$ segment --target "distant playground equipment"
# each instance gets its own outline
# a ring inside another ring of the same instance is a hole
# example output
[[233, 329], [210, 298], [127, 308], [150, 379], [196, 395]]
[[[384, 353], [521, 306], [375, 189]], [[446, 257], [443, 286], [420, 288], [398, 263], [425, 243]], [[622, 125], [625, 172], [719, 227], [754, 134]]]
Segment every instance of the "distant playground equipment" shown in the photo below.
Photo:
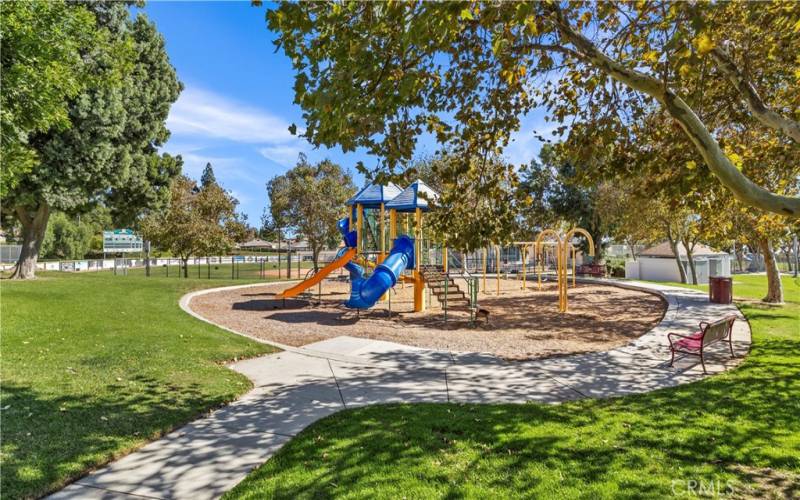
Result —
[[[557, 276], [559, 303], [559, 312], [567, 312], [568, 308], [568, 278], [567, 271], [569, 254], [572, 253], [572, 268], [573, 288], [576, 283], [576, 269], [575, 248], [572, 242], [573, 237], [577, 234], [583, 235], [587, 240], [589, 245], [589, 256], [595, 256], [593, 237], [584, 229], [580, 228], [574, 228], [569, 231], [562, 237], [555, 229], [545, 229], [538, 235], [534, 245], [538, 262], [545, 262], [541, 257], [546, 244], [545, 238], [550, 237], [553, 241], [555, 248], [557, 267], [556, 272]], [[540, 263], [538, 270], [538, 286], [541, 291], [541, 276], [543, 267]]]
[[[588, 240], [589, 250], [588, 255], [594, 256], [594, 242], [589, 232], [581, 228], [573, 228], [563, 235], [552, 229], [546, 229], [541, 232], [534, 241], [515, 241], [511, 247], [505, 247], [505, 251], [516, 250], [520, 258], [518, 266], [513, 271], [521, 281], [521, 290], [527, 289], [527, 274], [530, 259], [533, 263], [533, 268], [537, 276], [537, 289], [542, 291], [542, 276], [546, 274], [546, 268], [549, 263], [553, 263], [558, 289], [558, 306], [559, 312], [566, 312], [568, 308], [568, 302], [567, 291], [569, 283], [569, 269], [571, 263], [572, 277], [572, 287], [576, 286], [576, 278], [579, 273], [586, 274], [585, 268], [593, 269], [601, 266], [581, 264], [580, 271], [577, 265], [577, 249], [573, 243], [573, 239], [578, 235], [584, 236]], [[503, 272], [501, 266], [501, 254], [504, 248], [499, 245], [493, 245], [480, 250], [480, 264], [483, 293], [490, 294], [487, 281], [490, 274], [489, 257], [493, 257], [493, 266], [496, 288], [495, 294], [499, 295], [501, 289], [500, 282]]]
[[[371, 308], [381, 300], [386, 300], [391, 316], [391, 292], [397, 283], [411, 283], [414, 288], [414, 312], [426, 311], [426, 289], [429, 301], [434, 294], [442, 306], [446, 322], [448, 309], [469, 310], [471, 322], [479, 315], [488, 316], [488, 312], [478, 307], [477, 297], [478, 285], [477, 278], [466, 273], [450, 273], [448, 266], [448, 248], [425, 231], [423, 223], [425, 213], [431, 210], [428, 201], [436, 199], [439, 195], [421, 180], [417, 180], [403, 190], [391, 182], [386, 186], [371, 184], [360, 191], [348, 201], [348, 216], [337, 223], [345, 243], [334, 260], [303, 281], [277, 294], [278, 299], [293, 298], [319, 283], [334, 271], [343, 267], [350, 273], [351, 295], [344, 305], [349, 308], [359, 310]], [[456, 277], [467, 282], [467, 294], [463, 292], [456, 282]], [[387, 254], [387, 243], [392, 247]]]
[[[430, 209], [428, 200], [435, 200], [439, 195], [419, 179], [403, 189], [391, 183], [385, 186], [374, 184], [368, 185], [347, 201], [348, 216], [337, 223], [345, 244], [337, 253], [335, 259], [302, 281], [276, 295], [280, 299], [295, 297], [316, 285], [321, 288], [321, 282], [334, 271], [343, 268], [348, 271], [351, 285], [350, 297], [343, 305], [354, 310], [370, 309], [380, 301], [387, 301], [391, 317], [391, 292], [398, 283], [413, 284], [413, 312], [424, 312], [433, 295], [439, 300], [447, 322], [448, 309], [469, 311], [472, 323], [479, 314], [488, 319], [488, 312], [478, 306], [479, 277], [467, 271], [466, 256], [463, 252], [449, 252], [446, 244], [427, 232], [423, 224], [424, 216]], [[581, 228], [574, 228], [563, 235], [552, 229], [544, 229], [534, 241], [514, 242], [513, 247], [518, 249], [522, 256], [521, 276], [523, 289], [527, 288], [527, 260], [532, 255], [540, 291], [546, 263], [554, 261], [558, 293], [558, 308], [560, 312], [567, 312], [568, 267], [571, 260], [573, 287], [576, 282], [576, 249], [572, 242], [574, 236], [583, 235], [589, 242], [589, 255], [594, 256], [594, 243], [589, 233]], [[482, 250], [482, 268], [483, 292], [487, 294], [488, 256], [493, 252], [497, 296], [500, 292], [501, 268], [501, 245], [493, 245]], [[461, 267], [460, 271], [450, 272], [449, 261]], [[466, 294], [455, 279], [466, 281]]]

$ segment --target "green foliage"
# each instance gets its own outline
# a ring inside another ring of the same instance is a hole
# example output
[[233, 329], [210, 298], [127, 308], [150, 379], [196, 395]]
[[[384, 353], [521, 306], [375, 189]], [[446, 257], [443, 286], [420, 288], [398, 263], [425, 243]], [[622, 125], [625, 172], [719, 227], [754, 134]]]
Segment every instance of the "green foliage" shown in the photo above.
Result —
[[[170, 135], [164, 124], [171, 105], [177, 98], [182, 87], [167, 57], [163, 38], [143, 14], [131, 19], [127, 4], [119, 2], [67, 3], [66, 10], [88, 11], [96, 19], [94, 43], [81, 59], [86, 62], [87, 86], [69, 102], [65, 117], [68, 127], [42, 129], [30, 136], [29, 143], [39, 156], [32, 169], [18, 178], [16, 186], [5, 194], [4, 205], [16, 211], [24, 230], [25, 241], [20, 268], [31, 274], [38, 250], [49, 210], [58, 210], [71, 214], [83, 213], [100, 201], [109, 207], [117, 225], [134, 225], [142, 210], [158, 208], [166, 199], [170, 180], [180, 172], [181, 160], [157, 151]], [[4, 83], [4, 92], [14, 92]], [[47, 22], [56, 22], [57, 15]]]
[[60, 211], [51, 216], [42, 246], [41, 253], [44, 258], [63, 260], [74, 259], [82, 259], [90, 249], [95, 229], [90, 225], [82, 222], [78, 222]]
[[0, 305], [4, 328], [0, 346], [3, 352], [1, 401], [3, 425], [1, 486], [4, 498], [37, 498], [112, 460], [237, 397], [251, 387], [246, 378], [226, 368], [222, 362], [272, 351], [266, 346], [229, 333], [188, 316], [178, 306], [179, 297], [195, 288], [225, 285], [218, 281], [132, 276], [114, 276], [107, 272], [73, 274], [45, 272], [43, 281], [3, 282]]
[[417, 176], [427, 183], [439, 193], [439, 199], [429, 201], [432, 209], [426, 216], [425, 227], [434, 234], [435, 240], [445, 242], [450, 247], [465, 251], [471, 251], [492, 244], [505, 244], [511, 241], [517, 229], [517, 215], [522, 201], [517, 190], [518, 178], [514, 167], [498, 158], [473, 158], [456, 152], [452, 152], [418, 160], [406, 170], [406, 180], [410, 181]]
[[3, 91], [0, 97], [0, 125], [2, 134], [2, 157], [3, 167], [0, 173], [0, 197], [5, 198], [8, 191], [16, 186], [20, 178], [33, 168], [37, 160], [36, 151], [27, 143], [31, 133], [46, 132], [51, 126], [62, 129], [69, 128], [68, 101], [89, 86], [100, 82], [92, 80], [91, 64], [83, 55], [91, 49], [109, 46], [106, 34], [96, 29], [95, 18], [86, 8], [58, 0], [35, 0], [23, 2], [6, 2], [0, 10], [0, 42], [2, 46], [2, 69], [0, 79]]
[[[670, 118], [668, 125], [720, 182], [748, 204], [783, 214], [799, 214], [800, 198], [737, 169], [737, 155], [711, 134], [721, 130], [760, 130], [764, 137], [791, 144], [787, 131], [793, 127], [800, 138], [800, 125], [793, 110], [800, 108], [796, 62], [800, 30], [796, 29], [796, 11], [790, 2], [736, 3], [685, 3], [664, 0], [648, 2], [419, 2], [363, 3], [285, 2], [267, 12], [268, 27], [278, 35], [274, 43], [291, 59], [295, 72], [295, 101], [304, 110], [304, 136], [315, 145], [340, 145], [346, 152], [362, 147], [383, 158], [388, 171], [412, 157], [418, 137], [428, 133], [449, 150], [463, 150], [466, 158], [500, 154], [520, 125], [520, 117], [543, 105], [559, 125], [555, 133], [578, 130], [575, 141], [589, 154], [604, 154], [603, 146], [638, 144], [646, 149], [650, 138], [637, 127], [659, 109]], [[718, 60], [718, 49], [728, 45], [735, 68], [745, 74], [744, 85], [733, 84]], [[761, 90], [753, 106], [742, 88], [748, 85]], [[658, 170], [672, 170], [678, 165], [662, 162]], [[775, 165], [765, 165], [763, 171], [777, 173]], [[686, 185], [703, 174], [687, 175]], [[771, 124], [764, 114], [775, 109]]]
[[[586, 229], [591, 235], [595, 244], [596, 258], [601, 260], [606, 232], [597, 209], [598, 187], [593, 184], [583, 184], [577, 174], [581, 169], [572, 164], [567, 156], [559, 153], [556, 148], [547, 145], [541, 149], [538, 161], [533, 160], [521, 169], [521, 178], [520, 189], [530, 201], [522, 213], [522, 220], [526, 227], [526, 235], [528, 239], [534, 237], [536, 232], [549, 227], [568, 229], [574, 227]], [[588, 251], [588, 243], [581, 239], [581, 247]]]
[[217, 183], [213, 168], [210, 162], [208, 162], [203, 171], [201, 177], [200, 181], [201, 187], [205, 187], [211, 184], [215, 184]]
[[173, 181], [169, 205], [166, 209], [149, 214], [141, 223], [143, 237], [163, 249], [168, 250], [185, 261], [191, 256], [199, 256], [223, 254], [229, 252], [235, 243], [243, 241], [247, 236], [247, 228], [237, 217], [235, 200], [218, 185], [213, 183], [199, 189], [194, 181], [184, 176], [180, 176]]
[[318, 268], [318, 254], [324, 247], [336, 247], [341, 238], [337, 225], [337, 220], [347, 215], [345, 203], [356, 191], [351, 175], [336, 164], [326, 159], [312, 166], [301, 153], [297, 165], [282, 175], [272, 178], [267, 185], [267, 190], [270, 201], [270, 217], [267, 221], [272, 229], [279, 231], [289, 227], [307, 240], [312, 251], [315, 268]]
[[40, 252], [43, 258], [60, 260], [81, 259], [86, 258], [88, 253], [101, 254], [103, 246], [102, 231], [110, 229], [112, 225], [111, 215], [107, 207], [99, 206], [82, 216], [70, 216], [61, 212], [57, 212], [51, 215]]
[[377, 405], [342, 412], [322, 420], [303, 431], [225, 497], [237, 499], [351, 497], [392, 498], [401, 493], [409, 498], [697, 498], [686, 486], [688, 481], [716, 481], [724, 494], [729, 480], [735, 489], [735, 498], [789, 498], [796, 496], [800, 467], [797, 445], [800, 434], [799, 404], [795, 396], [800, 390], [800, 340], [796, 334], [800, 316], [800, 281], [785, 278], [788, 306], [770, 307], [748, 302], [763, 295], [766, 284], [764, 276], [736, 276], [734, 294], [747, 298], [741, 307], [753, 330], [753, 347], [747, 359], [733, 371], [689, 384], [644, 394], [604, 399], [588, 399], [564, 404], [431, 404]]

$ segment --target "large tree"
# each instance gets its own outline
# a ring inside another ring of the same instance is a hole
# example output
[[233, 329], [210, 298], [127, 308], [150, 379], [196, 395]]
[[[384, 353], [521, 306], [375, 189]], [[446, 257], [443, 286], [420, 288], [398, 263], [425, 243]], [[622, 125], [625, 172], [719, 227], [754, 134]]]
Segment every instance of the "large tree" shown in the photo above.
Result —
[[493, 244], [505, 244], [511, 241], [518, 229], [517, 216], [524, 199], [517, 188], [519, 181], [514, 166], [498, 157], [488, 157], [469, 158], [454, 151], [427, 157], [419, 158], [404, 171], [405, 184], [420, 178], [438, 192], [439, 198], [428, 201], [432, 209], [426, 217], [426, 228], [434, 234], [437, 240], [446, 242], [449, 247], [468, 252]]
[[85, 57], [91, 64], [91, 76], [99, 78], [110, 73], [117, 76], [112, 85], [92, 85], [70, 100], [68, 108], [69, 128], [52, 128], [45, 132], [32, 135], [28, 141], [39, 157], [32, 169], [20, 177], [18, 184], [4, 196], [3, 204], [16, 214], [22, 229], [22, 249], [14, 276], [20, 278], [34, 278], [36, 263], [51, 209], [71, 214], [82, 213], [100, 202], [109, 207], [118, 223], [132, 223], [144, 208], [155, 208], [166, 199], [170, 180], [180, 172], [181, 160], [157, 151], [170, 135], [164, 124], [171, 105], [177, 98], [182, 87], [166, 54], [163, 38], [143, 14], [132, 20], [125, 3], [101, 2], [83, 4], [68, 4], [70, 8], [87, 8], [95, 15], [97, 28], [107, 34], [110, 45], [127, 47], [126, 51], [112, 51], [104, 45], [94, 46]]
[[90, 85], [106, 84], [115, 75], [91, 75], [91, 62], [82, 56], [99, 47], [111, 51], [122, 51], [123, 47], [109, 43], [107, 33], [97, 29], [95, 17], [83, 6], [70, 6], [64, 1], [5, 2], [0, 10], [0, 35], [2, 70], [0, 74], [0, 129], [2, 140], [2, 168], [0, 172], [0, 196], [4, 197], [8, 190], [15, 187], [21, 177], [35, 165], [37, 155], [27, 142], [32, 133], [48, 131], [52, 127], [67, 128], [70, 124], [68, 113], [68, 101]]
[[285, 173], [270, 180], [268, 184], [268, 192], [272, 216], [282, 224], [281, 228], [289, 228], [306, 238], [312, 251], [312, 257], [315, 271], [319, 269], [319, 253], [324, 247], [335, 247], [341, 238], [337, 226], [337, 221], [348, 213], [344, 204], [356, 191], [350, 173], [329, 160], [324, 160], [314, 165], [309, 162], [305, 155], [301, 154], [295, 167]]
[[167, 208], [149, 214], [142, 222], [142, 235], [162, 249], [169, 251], [183, 261], [184, 276], [188, 278], [188, 259], [192, 256], [214, 255], [229, 252], [235, 244], [247, 238], [247, 228], [236, 215], [236, 202], [231, 196], [215, 183], [199, 188], [194, 180], [181, 176], [172, 181], [169, 204]]
[[306, 120], [303, 135], [316, 145], [340, 145], [347, 151], [361, 146], [385, 158], [389, 169], [413, 156], [417, 137], [424, 133], [433, 134], [440, 143], [459, 145], [468, 156], [490, 150], [497, 154], [520, 127], [520, 116], [543, 104], [559, 122], [603, 119], [605, 123], [598, 133], [622, 129], [656, 106], [664, 111], [682, 132], [713, 175], [744, 204], [791, 217], [800, 217], [800, 197], [758, 184], [741, 171], [721, 143], [707, 116], [698, 112], [698, 107], [711, 97], [717, 110], [713, 116], [731, 127], [767, 130], [777, 141], [800, 141], [796, 63], [800, 41], [796, 5], [790, 2], [677, 2], [661, 0], [648, 2], [417, 2], [363, 3], [286, 2], [267, 12], [268, 26], [278, 34], [275, 42], [289, 56], [296, 71], [295, 96]]
[[[556, 148], [545, 145], [540, 152], [539, 158], [522, 167], [520, 173], [521, 179], [520, 188], [531, 201], [522, 212], [522, 220], [530, 227], [539, 230], [549, 227], [581, 227], [590, 233], [594, 242], [596, 252], [595, 259], [601, 261], [603, 254], [605, 227], [600, 218], [596, 207], [598, 195], [598, 186], [593, 182], [582, 184], [579, 174], [581, 170], [564, 154], [559, 154]], [[582, 240], [581, 245], [586, 246], [586, 242]]]

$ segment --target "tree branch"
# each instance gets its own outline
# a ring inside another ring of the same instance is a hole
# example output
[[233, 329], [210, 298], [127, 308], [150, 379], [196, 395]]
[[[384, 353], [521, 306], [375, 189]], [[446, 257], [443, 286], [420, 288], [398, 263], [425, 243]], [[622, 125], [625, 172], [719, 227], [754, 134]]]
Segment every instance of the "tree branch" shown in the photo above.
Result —
[[800, 198], [778, 195], [755, 184], [732, 164], [722, 150], [717, 141], [687, 103], [654, 77], [626, 67], [621, 63], [610, 58], [602, 52], [588, 39], [574, 30], [566, 19], [557, 4], [546, 4], [552, 13], [555, 26], [564, 39], [576, 47], [581, 60], [599, 69], [613, 78], [656, 99], [679, 124], [703, 157], [708, 167], [727, 188], [743, 203], [769, 212], [800, 219]]
[[721, 47], [715, 47], [710, 53], [718, 68], [728, 79], [740, 93], [753, 115], [763, 124], [774, 129], [781, 130], [797, 142], [800, 142], [800, 123], [785, 117], [770, 109], [766, 106], [753, 85], [737, 67], [730, 56]]

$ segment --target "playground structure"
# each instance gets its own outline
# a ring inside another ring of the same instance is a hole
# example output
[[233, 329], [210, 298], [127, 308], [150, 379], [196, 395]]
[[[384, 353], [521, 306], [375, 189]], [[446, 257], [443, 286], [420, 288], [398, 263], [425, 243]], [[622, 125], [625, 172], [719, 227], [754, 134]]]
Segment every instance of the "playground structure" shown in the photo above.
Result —
[[[477, 305], [477, 278], [459, 276], [467, 281], [468, 295], [463, 293], [448, 269], [448, 248], [427, 232], [424, 223], [424, 214], [430, 210], [429, 200], [437, 199], [438, 194], [419, 179], [403, 189], [391, 183], [385, 186], [372, 184], [364, 188], [347, 201], [348, 216], [337, 223], [345, 243], [334, 260], [303, 281], [276, 295], [281, 299], [294, 297], [315, 286], [337, 269], [343, 268], [349, 272], [351, 285], [351, 296], [343, 305], [356, 310], [369, 309], [379, 301], [388, 301], [391, 315], [391, 290], [399, 283], [412, 285], [414, 292], [414, 312], [424, 312], [432, 294], [436, 295], [444, 310], [446, 321], [448, 308], [469, 310], [472, 320], [480, 311]], [[429, 293], [427, 302], [425, 293], [426, 289]]]
[[[479, 273], [483, 280], [483, 292], [487, 293], [487, 256], [490, 248], [482, 250], [482, 272], [473, 274], [467, 270], [466, 255], [461, 252], [449, 252], [447, 245], [428, 232], [424, 225], [424, 214], [430, 210], [429, 200], [435, 200], [439, 195], [420, 179], [403, 189], [391, 183], [385, 186], [374, 184], [368, 185], [347, 201], [348, 216], [337, 223], [345, 244], [337, 253], [335, 259], [300, 282], [276, 295], [279, 299], [294, 297], [315, 286], [321, 287], [321, 282], [333, 272], [343, 268], [349, 273], [351, 286], [350, 298], [343, 303], [346, 307], [357, 310], [371, 309], [378, 301], [387, 301], [390, 317], [392, 289], [399, 283], [413, 285], [413, 312], [425, 312], [432, 295], [437, 296], [447, 322], [448, 309], [469, 310], [471, 323], [479, 313], [488, 318], [488, 311], [478, 307]], [[555, 262], [559, 312], [567, 312], [568, 269], [571, 255], [573, 282], [575, 287], [576, 249], [571, 240], [577, 235], [584, 235], [589, 241], [589, 255], [594, 255], [594, 243], [588, 232], [580, 228], [573, 228], [563, 236], [553, 229], [542, 230], [535, 241], [514, 242], [522, 256], [522, 288], [526, 289], [528, 255], [532, 255], [538, 278], [538, 289], [542, 290], [542, 277], [547, 260]], [[493, 245], [498, 296], [500, 292], [500, 245]], [[456, 279], [466, 282], [467, 293], [462, 290]], [[455, 264], [451, 272], [450, 260]]]
[[[573, 240], [578, 234], [586, 238], [589, 249], [588, 255], [593, 257], [595, 253], [593, 237], [583, 228], [573, 228], [563, 235], [554, 229], [546, 229], [539, 233], [535, 241], [517, 241], [512, 244], [518, 251], [521, 256], [519, 269], [515, 269], [522, 283], [521, 289], [527, 289], [528, 254], [533, 256], [533, 263], [532, 268], [537, 276], [537, 290], [542, 291], [542, 277], [545, 273], [545, 268], [548, 261], [553, 262], [558, 290], [558, 306], [559, 312], [568, 312], [568, 302], [569, 270], [571, 264], [572, 286], [575, 287], [577, 283], [577, 249]], [[496, 286], [496, 294], [500, 295], [501, 263], [501, 253], [504, 248], [498, 244], [481, 249], [481, 265], [482, 289], [484, 294], [490, 293], [487, 284], [489, 274], [488, 257], [494, 253], [494, 270]]]

